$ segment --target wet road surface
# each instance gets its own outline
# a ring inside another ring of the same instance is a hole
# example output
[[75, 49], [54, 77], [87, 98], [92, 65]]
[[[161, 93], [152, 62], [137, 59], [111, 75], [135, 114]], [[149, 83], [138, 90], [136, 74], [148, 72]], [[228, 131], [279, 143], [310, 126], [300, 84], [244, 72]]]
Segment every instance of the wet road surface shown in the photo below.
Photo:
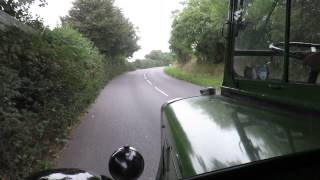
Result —
[[126, 145], [130, 145], [138, 149], [144, 157], [145, 161], [145, 169], [143, 174], [140, 179], [143, 180], [154, 180], [156, 175], [160, 157], [160, 109], [162, 104], [171, 99], [182, 97], [195, 96], [200, 95], [199, 91], [202, 87], [178, 80], [168, 76], [163, 72], [163, 68], [150, 68], [152, 69], [138, 70], [125, 73], [113, 79], [101, 92], [95, 103], [89, 108], [88, 112], [83, 118], [82, 122], [73, 130], [70, 141], [63, 150], [56, 164], [56, 168], [78, 168], [102, 174], [109, 175], [107, 163], [111, 154], [120, 147]]

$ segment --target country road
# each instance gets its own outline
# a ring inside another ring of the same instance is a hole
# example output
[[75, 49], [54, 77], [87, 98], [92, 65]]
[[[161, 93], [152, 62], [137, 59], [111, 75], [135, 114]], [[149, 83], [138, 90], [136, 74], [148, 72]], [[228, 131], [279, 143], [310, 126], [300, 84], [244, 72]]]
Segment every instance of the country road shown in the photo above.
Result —
[[110, 155], [116, 150], [124, 145], [130, 145], [136, 148], [143, 154], [145, 161], [145, 170], [140, 180], [153, 180], [156, 176], [160, 155], [160, 109], [162, 104], [167, 101], [175, 98], [199, 95], [199, 91], [202, 87], [181, 81], [170, 77], [163, 72], [163, 68], [153, 68], [128, 72], [117, 77], [113, 80], [104, 88], [94, 104], [89, 109], [87, 114], [83, 117], [83, 121], [73, 130], [70, 141], [63, 150], [56, 164], [56, 168], [78, 168], [103, 174], [109, 175], [107, 164]]

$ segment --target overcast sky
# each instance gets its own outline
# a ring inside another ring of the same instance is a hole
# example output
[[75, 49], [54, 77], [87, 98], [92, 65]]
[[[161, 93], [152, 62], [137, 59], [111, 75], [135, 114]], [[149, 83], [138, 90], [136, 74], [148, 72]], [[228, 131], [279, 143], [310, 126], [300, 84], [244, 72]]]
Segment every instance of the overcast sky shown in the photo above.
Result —
[[[134, 54], [134, 59], [138, 58], [142, 58], [152, 50], [156, 50], [169, 51], [169, 46], [168, 42], [170, 37], [171, 26], [172, 20], [172, 11], [176, 10], [181, 8], [180, 2], [184, 0], [115, 0], [115, 5], [121, 8], [124, 14], [138, 29], [138, 34], [140, 38], [138, 43], [141, 47], [141, 50]], [[47, 0], [48, 4], [45, 8], [32, 7], [32, 12], [34, 12], [44, 19], [45, 24], [53, 28], [60, 23], [59, 17], [67, 15], [68, 11], [72, 6], [72, 2], [75, 0]]]

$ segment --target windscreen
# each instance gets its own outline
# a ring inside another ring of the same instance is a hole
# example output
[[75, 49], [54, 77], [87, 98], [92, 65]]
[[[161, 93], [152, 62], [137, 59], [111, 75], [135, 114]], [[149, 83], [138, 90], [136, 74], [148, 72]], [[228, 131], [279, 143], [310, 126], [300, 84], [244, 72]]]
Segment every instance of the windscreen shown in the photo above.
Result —
[[320, 26], [319, 22], [320, 20], [320, 1], [316, 0], [310, 0], [306, 1], [298, 0], [293, 0], [292, 2], [290, 42], [290, 54], [289, 77], [289, 81], [299, 83], [320, 84], [319, 70], [320, 70]]
[[246, 0], [243, 4], [239, 3], [239, 8], [234, 17], [237, 23], [235, 30], [236, 35], [235, 46], [236, 51], [240, 51], [242, 53], [236, 53], [234, 59], [234, 71], [237, 77], [254, 80], [280, 80], [283, 72], [283, 54], [272, 53], [269, 48], [272, 43], [279, 42], [284, 42], [285, 22], [285, 1], [281, 0], [266, 0], [262, 1], [254, 0]]
[[[249, 0], [238, 3], [238, 9], [234, 14], [234, 18], [236, 22], [235, 29], [235, 48], [236, 52], [234, 58], [234, 70], [236, 77], [250, 80], [275, 81], [284, 80], [284, 58], [285, 52], [284, 47], [286, 27], [286, 7], [287, 5], [285, 0], [267, 0], [263, 1], [253, 0]], [[290, 83], [306, 83], [316, 85], [320, 85], [320, 57], [319, 48], [320, 50], [319, 16], [320, 2], [315, 0], [304, 1], [300, 0], [291, 1], [289, 45], [290, 49], [289, 56], [289, 70], [288, 79]]]

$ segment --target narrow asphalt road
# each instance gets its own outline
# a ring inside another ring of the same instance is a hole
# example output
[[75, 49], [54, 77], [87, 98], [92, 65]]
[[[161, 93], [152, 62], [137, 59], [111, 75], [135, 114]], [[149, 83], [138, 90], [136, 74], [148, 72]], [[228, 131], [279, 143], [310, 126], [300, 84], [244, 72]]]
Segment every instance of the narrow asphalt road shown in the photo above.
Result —
[[199, 91], [202, 87], [181, 81], [170, 77], [163, 72], [163, 68], [151, 68], [151, 69], [132, 71], [119, 76], [114, 79], [104, 88], [94, 104], [90, 108], [83, 120], [73, 131], [69, 142], [63, 150], [56, 164], [56, 168], [78, 168], [102, 174], [109, 175], [107, 163], [111, 154], [120, 147], [126, 145], [130, 145], [136, 148], [143, 154], [145, 161], [145, 169], [143, 174], [140, 179], [143, 180], [152, 180], [155, 178], [159, 162], [161, 145], [160, 144], [160, 109], [162, 104], [171, 99], [199, 95]]

